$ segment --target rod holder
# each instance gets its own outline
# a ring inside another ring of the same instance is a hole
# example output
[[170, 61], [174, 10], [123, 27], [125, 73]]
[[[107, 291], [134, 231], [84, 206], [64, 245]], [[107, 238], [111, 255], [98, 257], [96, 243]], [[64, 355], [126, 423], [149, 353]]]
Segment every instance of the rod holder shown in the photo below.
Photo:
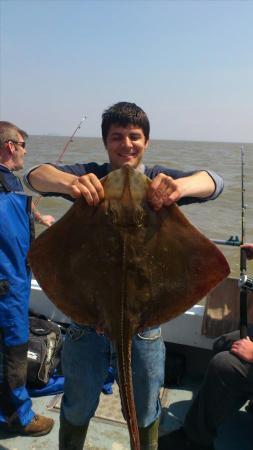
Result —
[[253, 291], [253, 277], [249, 277], [248, 275], [241, 275], [238, 282], [238, 286], [241, 288], [244, 288], [248, 290]]

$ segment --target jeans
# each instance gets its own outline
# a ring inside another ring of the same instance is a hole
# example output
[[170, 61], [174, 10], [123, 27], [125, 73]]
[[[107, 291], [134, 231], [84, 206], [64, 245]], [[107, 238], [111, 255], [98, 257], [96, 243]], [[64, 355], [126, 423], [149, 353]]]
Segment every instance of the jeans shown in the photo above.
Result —
[[[103, 334], [99, 334], [92, 327], [78, 325], [73, 322], [68, 330], [63, 349], [63, 371], [65, 380], [61, 414], [71, 423], [77, 426], [87, 424], [94, 415], [99, 402], [99, 398], [103, 385], [108, 373], [108, 368], [116, 358], [115, 352], [108, 338]], [[162, 411], [159, 397], [160, 389], [164, 381], [165, 349], [160, 327], [152, 327], [133, 337], [132, 344], [132, 374], [138, 427], [147, 427], [157, 419]]]

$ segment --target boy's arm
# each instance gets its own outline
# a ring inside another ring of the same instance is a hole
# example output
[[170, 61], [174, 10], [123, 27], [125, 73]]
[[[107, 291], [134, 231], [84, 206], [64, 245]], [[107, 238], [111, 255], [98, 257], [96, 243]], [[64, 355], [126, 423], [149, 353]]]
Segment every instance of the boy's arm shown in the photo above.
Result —
[[89, 205], [97, 205], [104, 195], [103, 188], [99, 180], [95, 175], [91, 173], [81, 176], [77, 176], [70, 173], [64, 172], [49, 164], [42, 164], [29, 172], [27, 176], [27, 181], [31, 188], [41, 193], [49, 192], [56, 193], [66, 194], [74, 198], [79, 198], [82, 194]]

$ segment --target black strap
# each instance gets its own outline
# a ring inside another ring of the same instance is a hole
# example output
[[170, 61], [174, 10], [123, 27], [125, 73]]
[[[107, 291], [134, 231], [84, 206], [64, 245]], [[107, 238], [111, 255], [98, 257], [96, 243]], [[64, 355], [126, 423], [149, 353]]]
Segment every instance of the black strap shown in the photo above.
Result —
[[30, 196], [28, 196], [27, 208], [27, 212], [29, 217], [30, 237], [30, 244], [35, 238], [35, 230], [34, 219], [32, 211], [32, 197]]
[[4, 173], [0, 172], [0, 192], [10, 192], [12, 191], [10, 187], [6, 181], [6, 179], [3, 174]]

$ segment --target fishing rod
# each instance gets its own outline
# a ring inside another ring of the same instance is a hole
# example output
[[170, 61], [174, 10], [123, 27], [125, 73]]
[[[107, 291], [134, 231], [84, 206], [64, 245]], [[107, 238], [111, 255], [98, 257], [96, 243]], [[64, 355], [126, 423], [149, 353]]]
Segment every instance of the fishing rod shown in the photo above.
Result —
[[[244, 338], [248, 335], [247, 330], [247, 298], [248, 290], [246, 285], [247, 279], [247, 274], [246, 276], [247, 268], [247, 261], [246, 252], [244, 248], [240, 248], [240, 277], [239, 281], [240, 293], [240, 338]], [[244, 181], [244, 172], [245, 160], [244, 162], [245, 155], [244, 148], [245, 147], [241, 146], [241, 245], [245, 244], [245, 214], [246, 208], [244, 196], [245, 192]]]
[[[67, 149], [71, 142], [72, 144], [73, 140], [73, 139], [78, 130], [80, 129], [82, 124], [87, 118], [87, 116], [83, 116], [79, 124], [77, 126], [74, 131], [65, 144], [63, 148], [60, 152], [60, 153], [55, 162], [55, 164], [59, 164], [63, 162], [62, 161], [63, 156]], [[42, 197], [41, 195], [32, 203], [34, 203], [35, 210], [36, 209]]]
[[73, 142], [73, 139], [78, 130], [82, 127], [81, 126], [85, 119], [87, 119], [87, 116], [84, 116], [81, 120], [80, 122], [66, 143], [58, 157], [55, 163], [57, 164], [62, 163], [62, 159], [64, 154], [66, 151], [70, 143]]
[[[253, 291], [253, 277], [250, 277], [246, 274], [247, 270], [247, 257], [245, 248], [240, 248], [240, 276], [239, 280], [238, 285], [240, 289], [240, 338], [245, 338], [248, 334], [247, 330], [248, 326], [247, 313], [247, 299], [248, 291]], [[215, 243], [223, 245], [232, 246], [242, 246], [245, 242], [245, 215], [246, 207], [244, 195], [245, 193], [244, 179], [244, 175], [245, 157], [244, 146], [241, 146], [240, 150], [241, 158], [241, 241], [238, 236], [230, 236], [230, 238], [226, 240], [222, 240], [210, 239]]]

